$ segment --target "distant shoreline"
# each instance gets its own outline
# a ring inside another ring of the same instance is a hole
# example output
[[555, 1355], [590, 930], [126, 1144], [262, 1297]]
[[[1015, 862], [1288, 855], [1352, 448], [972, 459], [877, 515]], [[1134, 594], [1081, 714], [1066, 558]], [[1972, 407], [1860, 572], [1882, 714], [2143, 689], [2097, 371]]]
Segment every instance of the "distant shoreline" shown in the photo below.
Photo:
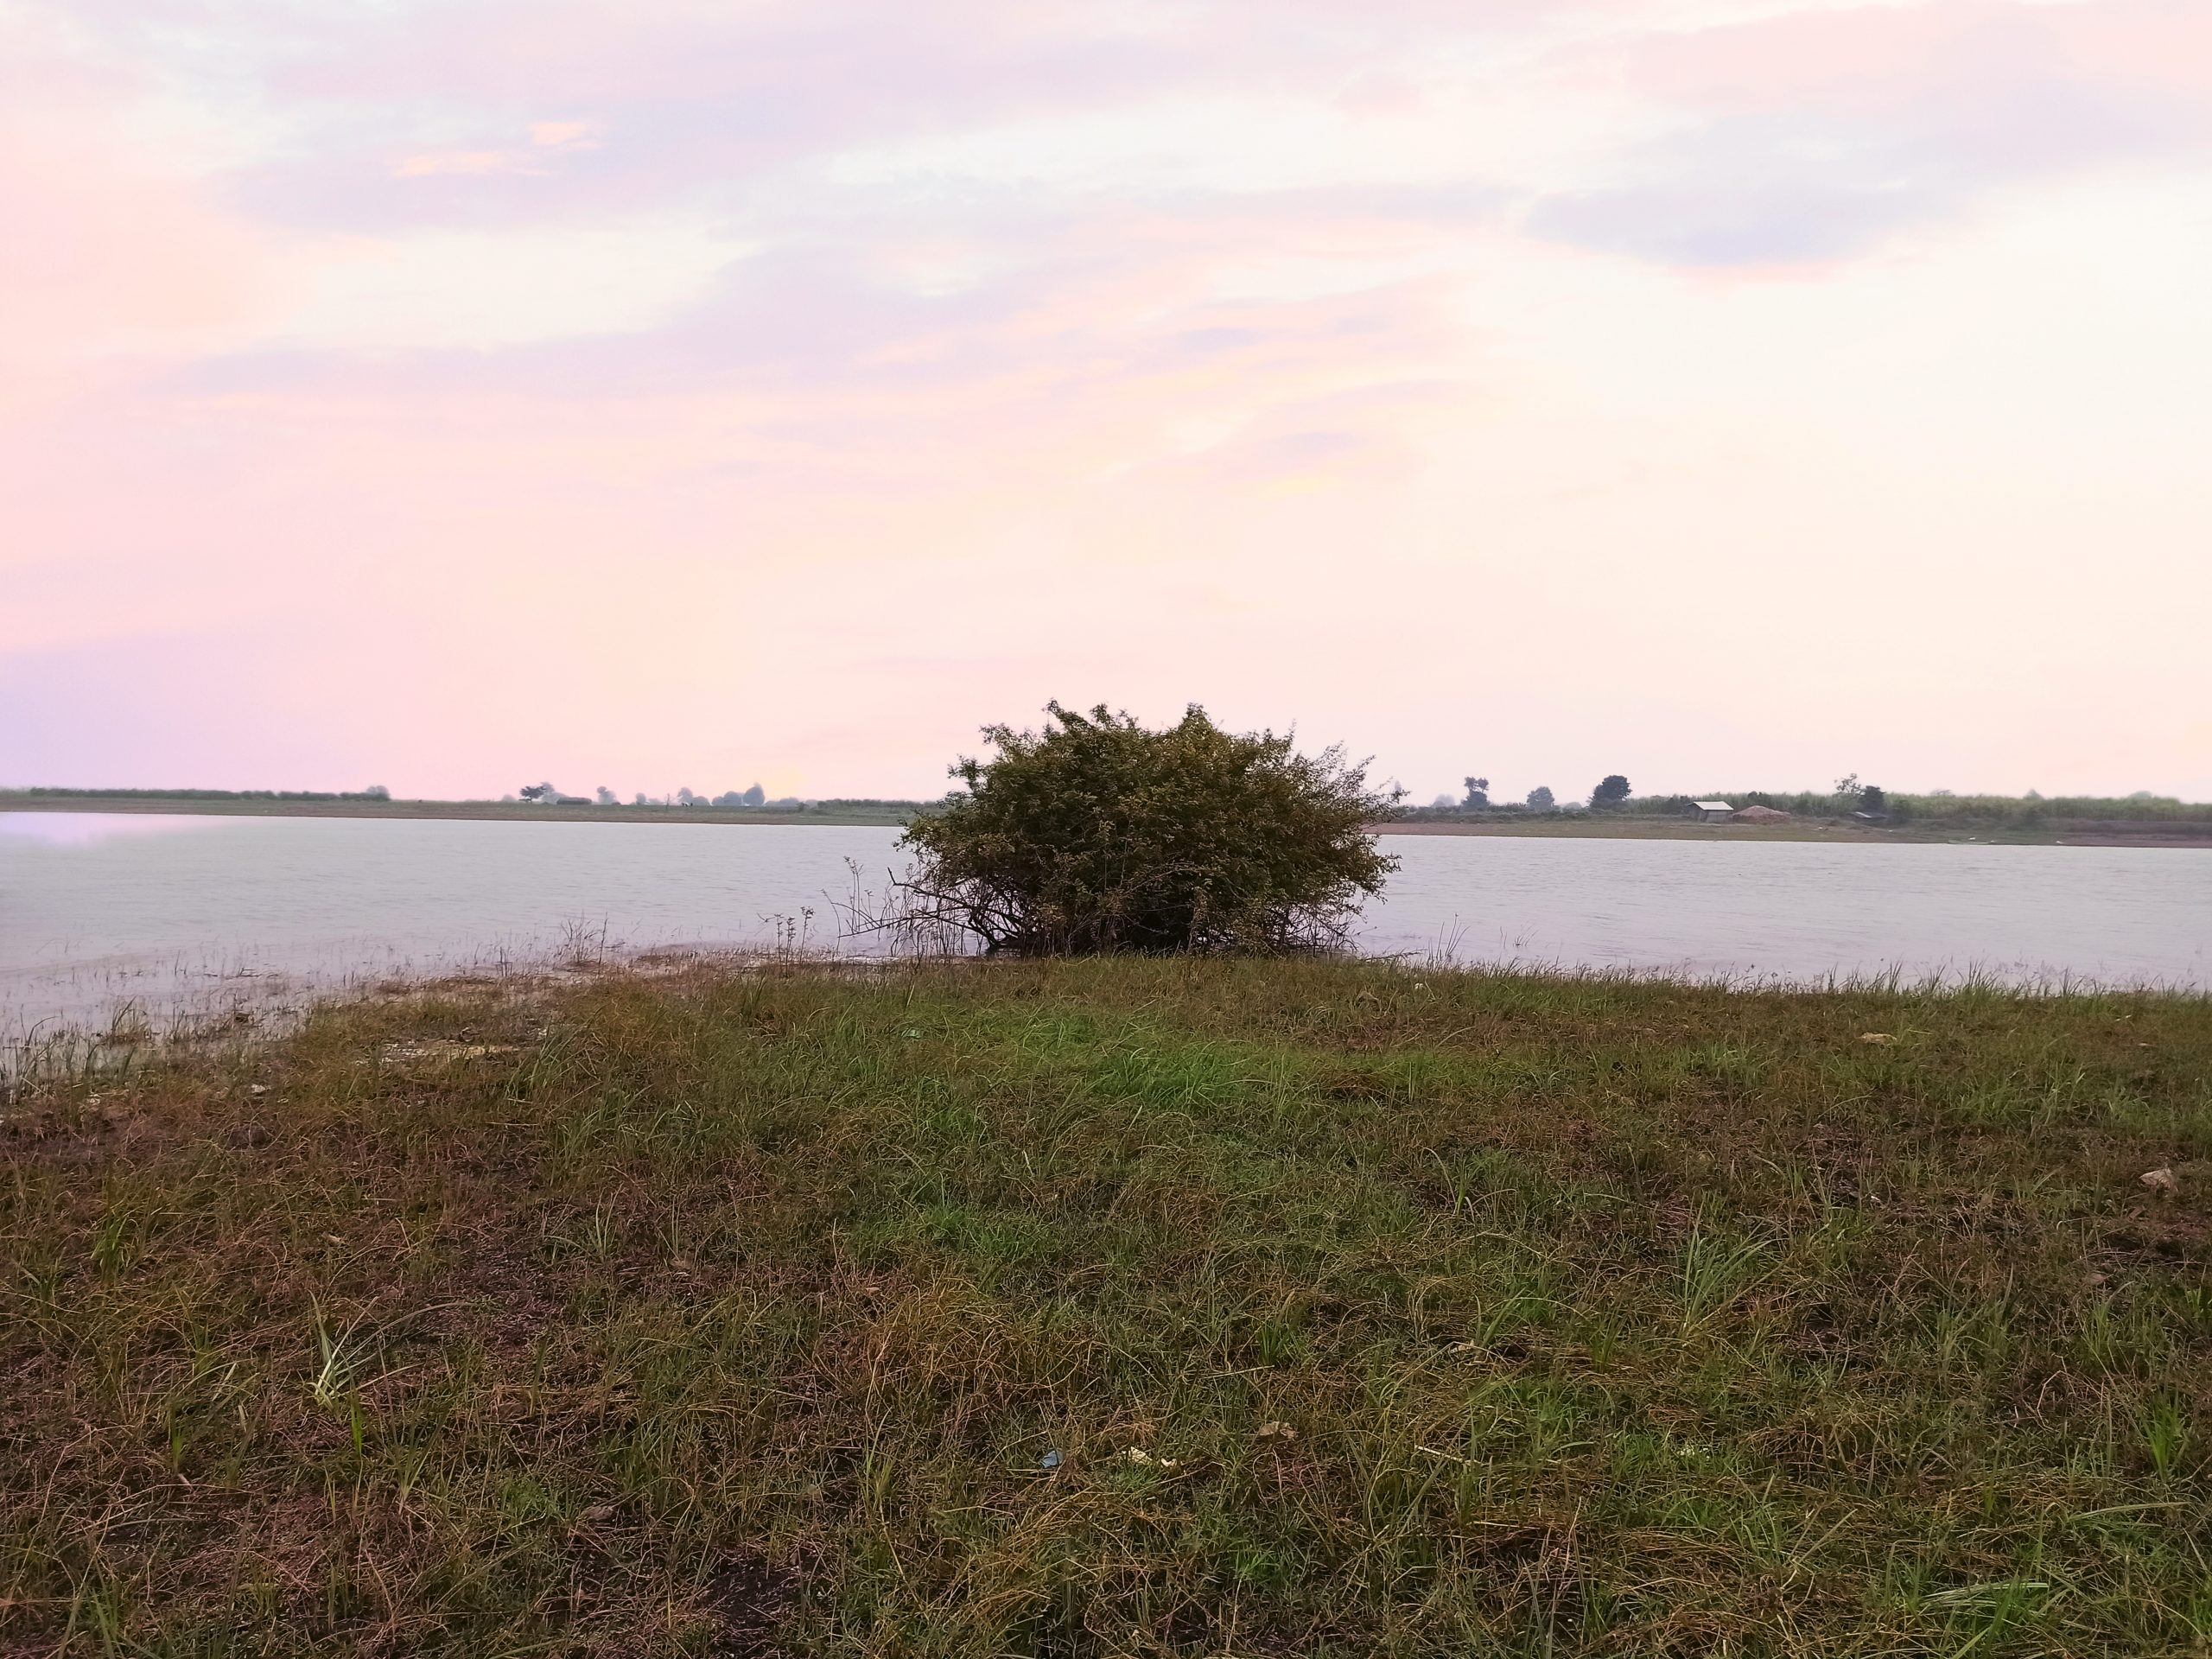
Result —
[[2212, 825], [2193, 834], [2188, 825], [2139, 833], [1990, 828], [1969, 834], [1955, 828], [1911, 823], [1892, 827], [1807, 818], [1770, 823], [1701, 823], [1694, 820], [1592, 815], [1586, 817], [1520, 820], [1420, 820], [1377, 825], [1377, 833], [1392, 836], [1497, 836], [1578, 839], [1657, 839], [1710, 842], [1780, 841], [1840, 845], [1928, 844], [2015, 845], [2212, 849]]
[[[743, 808], [576, 804], [543, 806], [530, 803], [230, 798], [184, 796], [35, 795], [0, 791], [0, 810], [139, 815], [563, 823], [713, 823], [769, 827], [904, 827], [918, 809], [774, 810]], [[1770, 824], [1709, 823], [1684, 819], [1608, 814], [1522, 819], [1418, 819], [1376, 824], [1376, 833], [1393, 836], [1492, 836], [1581, 839], [1655, 839], [1704, 841], [1786, 841], [1844, 845], [1912, 843], [2092, 846], [2212, 849], [2212, 827], [2182, 823], [2136, 831], [1987, 829], [1971, 835], [1936, 824], [1875, 825], [1804, 817]]]
[[334, 800], [205, 798], [188, 796], [29, 795], [0, 791], [0, 810], [185, 816], [412, 819], [464, 821], [576, 822], [901, 827], [913, 814], [906, 810], [874, 811], [580, 804], [545, 806], [523, 802], [451, 802], [349, 798]]

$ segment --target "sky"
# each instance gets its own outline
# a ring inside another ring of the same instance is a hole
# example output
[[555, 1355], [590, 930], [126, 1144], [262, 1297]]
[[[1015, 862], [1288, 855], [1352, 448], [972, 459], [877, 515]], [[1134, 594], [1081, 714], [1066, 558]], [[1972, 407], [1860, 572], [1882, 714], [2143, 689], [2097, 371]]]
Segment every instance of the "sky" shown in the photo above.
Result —
[[349, 789], [476, 797], [548, 779], [569, 790], [931, 796], [985, 722], [1033, 723], [1047, 698], [1340, 741], [1424, 800], [1481, 772], [1505, 798], [1624, 772], [1640, 791], [1822, 786], [1847, 771], [1897, 790], [2212, 792], [2212, 6], [2201, 0], [0, 0], [0, 784]]

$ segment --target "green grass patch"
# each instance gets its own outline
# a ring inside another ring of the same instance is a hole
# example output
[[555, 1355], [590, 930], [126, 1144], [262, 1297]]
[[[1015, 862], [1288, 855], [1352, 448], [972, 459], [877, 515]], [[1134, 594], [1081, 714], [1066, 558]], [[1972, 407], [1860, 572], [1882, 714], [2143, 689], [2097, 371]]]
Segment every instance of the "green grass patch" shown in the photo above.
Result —
[[492, 988], [327, 1008], [284, 1043], [50, 1084], [9, 1104], [0, 1147], [0, 1650], [123, 1654], [1520, 1655], [2191, 1654], [2212, 1644], [2212, 1007], [2190, 997], [1747, 992], [1618, 980], [1418, 972], [1374, 963], [1120, 961], [621, 977], [513, 997]]

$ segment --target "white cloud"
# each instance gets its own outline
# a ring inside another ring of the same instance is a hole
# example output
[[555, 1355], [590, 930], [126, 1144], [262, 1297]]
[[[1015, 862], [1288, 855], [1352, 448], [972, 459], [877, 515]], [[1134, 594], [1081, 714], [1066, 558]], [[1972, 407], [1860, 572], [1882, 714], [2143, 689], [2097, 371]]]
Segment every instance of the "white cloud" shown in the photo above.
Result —
[[353, 238], [328, 246], [313, 261], [306, 300], [274, 330], [275, 341], [287, 346], [342, 350], [486, 349], [553, 339], [634, 333], [656, 327], [708, 294], [718, 275], [748, 252], [747, 246], [696, 222], [667, 220], [615, 229], [542, 229], [499, 233], [434, 230], [379, 240]]

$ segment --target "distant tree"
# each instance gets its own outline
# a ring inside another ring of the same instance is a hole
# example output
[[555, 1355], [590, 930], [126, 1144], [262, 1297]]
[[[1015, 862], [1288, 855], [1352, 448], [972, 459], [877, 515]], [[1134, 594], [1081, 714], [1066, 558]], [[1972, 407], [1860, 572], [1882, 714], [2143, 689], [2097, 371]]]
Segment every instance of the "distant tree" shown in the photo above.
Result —
[[365, 798], [374, 800], [387, 801], [391, 799], [391, 792], [387, 786], [380, 785], [371, 785], [360, 792]]
[[759, 808], [764, 804], [766, 798], [762, 786], [757, 782], [741, 793], [741, 804], [749, 808]]
[[1591, 803], [1593, 807], [1601, 808], [1615, 806], [1628, 798], [1631, 791], [1629, 780], [1622, 774], [1609, 774], [1601, 780], [1592, 793]]
[[595, 796], [597, 804], [603, 806], [613, 806], [619, 804], [618, 798], [611, 790], [603, 785], [596, 788]]
[[1491, 804], [1488, 794], [1491, 781], [1486, 778], [1469, 777], [1464, 779], [1466, 792], [1462, 805], [1470, 810], [1486, 808]]
[[559, 791], [549, 782], [543, 782], [537, 785], [524, 786], [518, 791], [522, 799], [526, 801], [539, 802], [558, 795]]
[[639, 807], [646, 806], [650, 804], [647, 798], [642, 791], [635, 792], [632, 805]]
[[1459, 804], [1459, 798], [1452, 797], [1446, 792], [1435, 797], [1430, 804], [1430, 810], [1449, 810], [1456, 809]]
[[996, 760], [963, 759], [952, 771], [967, 790], [909, 826], [903, 842], [916, 861], [900, 889], [916, 923], [955, 925], [980, 937], [988, 949], [1030, 954], [1205, 951], [1276, 952], [1339, 943], [1361, 899], [1376, 894], [1397, 861], [1377, 852], [1370, 825], [1395, 807], [1334, 748], [1313, 758], [1299, 753], [1287, 736], [1224, 732], [1195, 704], [1177, 724], [1155, 731], [1102, 705], [1081, 715], [1052, 703], [1042, 732], [986, 728]]
[[1555, 804], [1554, 793], [1548, 786], [1539, 786], [1530, 791], [1526, 798], [1526, 804], [1529, 809], [1536, 810], [1551, 810]]
[[702, 798], [697, 797], [689, 787], [681, 787], [677, 792], [676, 799], [677, 804], [685, 806], [702, 805], [706, 804]]
[[1859, 788], [1858, 798], [1861, 810], [1872, 813], [1883, 813], [1887, 810], [1886, 792], [1878, 786], [1868, 785]]

